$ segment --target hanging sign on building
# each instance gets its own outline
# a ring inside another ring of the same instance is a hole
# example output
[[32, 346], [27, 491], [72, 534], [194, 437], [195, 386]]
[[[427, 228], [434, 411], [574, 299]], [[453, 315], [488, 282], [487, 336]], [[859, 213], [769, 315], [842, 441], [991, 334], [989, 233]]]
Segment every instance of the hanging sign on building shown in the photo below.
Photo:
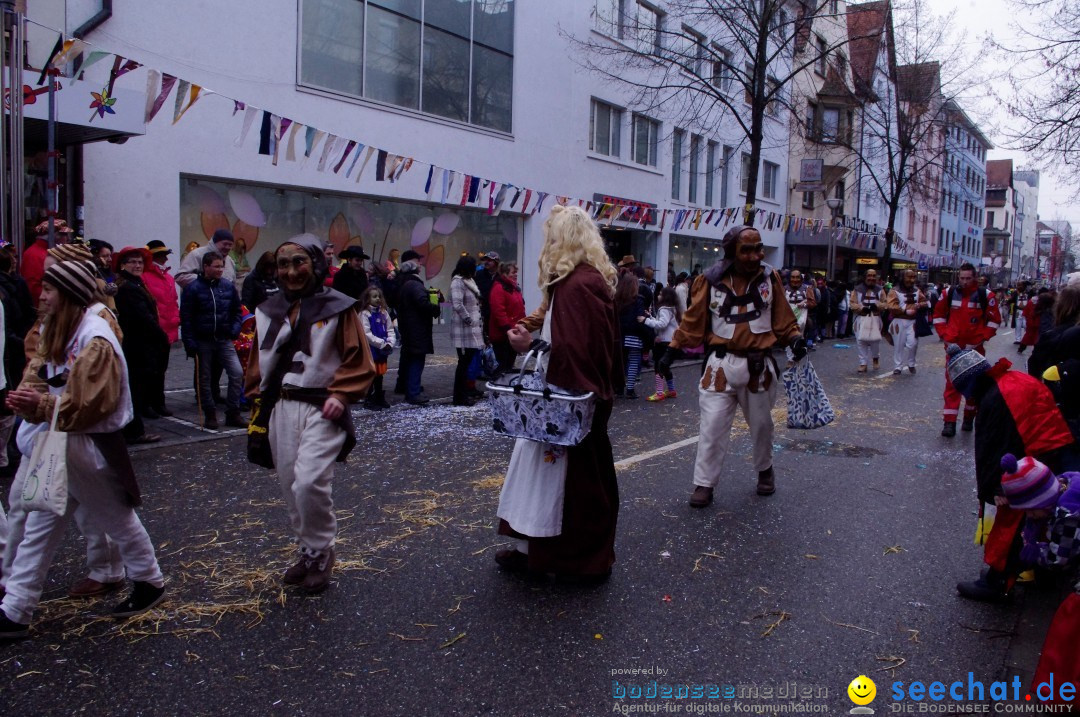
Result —
[[643, 226], [655, 225], [657, 221], [657, 205], [650, 203], [607, 195], [599, 193], [594, 193], [593, 202], [598, 205], [609, 205], [618, 209], [617, 214], [619, 220]]

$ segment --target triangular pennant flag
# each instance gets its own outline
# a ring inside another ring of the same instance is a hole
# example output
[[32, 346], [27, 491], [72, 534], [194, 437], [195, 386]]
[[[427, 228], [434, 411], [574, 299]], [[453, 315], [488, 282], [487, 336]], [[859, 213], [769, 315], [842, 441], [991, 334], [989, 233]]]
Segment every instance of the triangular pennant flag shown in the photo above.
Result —
[[533, 214], [537, 213], [541, 210], [544, 203], [549, 194], [544, 192], [538, 192], [538, 201], [536, 207], [534, 207]]
[[76, 74], [80, 76], [77, 78], [81, 80], [86, 70], [101, 60], [111, 55], [110, 53], [102, 51], [91, 51], [83, 62], [76, 70]]
[[429, 171], [426, 178], [424, 192], [430, 198], [432, 184], [432, 180], [435, 167], [434, 165], [429, 165]]
[[521, 209], [522, 214], [525, 214], [533, 192], [534, 191], [530, 189], [526, 189], [523, 203]]
[[289, 136], [286, 142], [286, 161], [296, 161], [296, 154], [295, 139], [300, 129], [305, 126], [297, 122], [294, 121], [289, 131]]
[[144, 122], [148, 122], [150, 117], [152, 108], [158, 92], [161, 78], [161, 73], [156, 70], [152, 69], [147, 72], [146, 103], [144, 110]]
[[115, 59], [113, 67], [110, 73], [110, 76], [107, 87], [108, 93], [112, 97], [115, 82], [119, 77], [129, 72], [139, 68], [141, 64], [132, 60], [126, 60], [118, 55]]
[[349, 155], [357, 145], [357, 141], [349, 139], [347, 143], [344, 151], [340, 158], [335, 165], [333, 170], [335, 174], [339, 173]]
[[174, 115], [173, 124], [176, 124], [181, 115], [188, 92], [191, 86], [190, 82], [180, 79], [174, 104]]
[[[174, 117], [173, 124], [176, 124], [180, 119], [195, 103], [199, 99], [202, 89], [199, 85], [190, 85], [189, 91], [190, 95], [190, 100], [180, 113]], [[178, 98], [181, 96], [178, 92]]]
[[472, 185], [473, 178], [469, 175], [465, 175], [459, 206], [464, 206], [468, 200], [470, 188]]
[[234, 99], [234, 106], [233, 110], [232, 115], [235, 116], [237, 112], [245, 109], [246, 107], [245, 103]]
[[[161, 87], [157, 96], [151, 105], [146, 117], [146, 122], [148, 123], [153, 120], [166, 101], [173, 87], [176, 83], [178, 78], [169, 74], [165, 73], [162, 76]], [[238, 147], [242, 139], [236, 143]]]
[[358, 183], [365, 170], [368, 163], [375, 152], [376, 148], [369, 145], [366, 150], [364, 159], [360, 169], [357, 174], [356, 181]]
[[364, 144], [358, 144], [351, 163], [346, 171], [346, 178], [350, 178], [354, 169], [358, 163], [362, 155], [365, 148]]
[[331, 134], [328, 137], [324, 145], [323, 150], [315, 171], [322, 172], [325, 170], [328, 159], [332, 152], [336, 151], [340, 137]]
[[[242, 128], [237, 138], [234, 142], [234, 146], [241, 147], [253, 123], [255, 116], [258, 112], [257, 108], [251, 107], [246, 107]], [[163, 80], [163, 82], [170, 77], [166, 75]], [[173, 81], [177, 78], [171, 78]]]
[[79, 39], [69, 39], [64, 42], [61, 51], [52, 58], [49, 64], [55, 68], [59, 68], [63, 65], [71, 61], [75, 56], [79, 55], [88, 47], [87, 43]]

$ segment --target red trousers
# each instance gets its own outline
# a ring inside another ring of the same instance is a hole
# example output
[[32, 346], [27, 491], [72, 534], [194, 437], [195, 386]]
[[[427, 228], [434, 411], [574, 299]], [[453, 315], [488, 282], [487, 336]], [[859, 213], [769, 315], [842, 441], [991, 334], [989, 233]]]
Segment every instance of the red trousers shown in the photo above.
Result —
[[[944, 422], [949, 423], [956, 423], [961, 400], [964, 396], [953, 386], [946, 366], [945, 376], [946, 380], [944, 392], [944, 407], [943, 414]], [[977, 406], [969, 401], [965, 401], [964, 412], [964, 420], [973, 419], [977, 411]], [[984, 355], [985, 355], [985, 349], [983, 345], [979, 345], [975, 350]]]

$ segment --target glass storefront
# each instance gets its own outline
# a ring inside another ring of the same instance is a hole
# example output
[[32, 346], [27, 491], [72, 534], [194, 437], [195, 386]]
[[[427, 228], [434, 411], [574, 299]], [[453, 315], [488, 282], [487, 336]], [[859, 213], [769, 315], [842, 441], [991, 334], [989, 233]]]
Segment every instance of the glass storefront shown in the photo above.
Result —
[[422, 257], [422, 279], [448, 296], [450, 275], [459, 256], [495, 250], [503, 261], [517, 261], [521, 223], [517, 214], [490, 216], [485, 212], [438, 205], [433, 206], [327, 192], [188, 177], [180, 177], [180, 247], [182, 256], [196, 246], [205, 245], [217, 228], [230, 228], [237, 239], [237, 248], [245, 252], [248, 264], [253, 267], [263, 252], [272, 251], [289, 237], [309, 232], [334, 245], [338, 254], [347, 246], [360, 246], [380, 264], [389, 260], [392, 251], [416, 250]]
[[676, 274], [683, 272], [690, 274], [699, 273], [711, 266], [723, 255], [721, 240], [706, 239], [681, 235], [672, 234], [670, 238], [669, 253], [669, 269]]

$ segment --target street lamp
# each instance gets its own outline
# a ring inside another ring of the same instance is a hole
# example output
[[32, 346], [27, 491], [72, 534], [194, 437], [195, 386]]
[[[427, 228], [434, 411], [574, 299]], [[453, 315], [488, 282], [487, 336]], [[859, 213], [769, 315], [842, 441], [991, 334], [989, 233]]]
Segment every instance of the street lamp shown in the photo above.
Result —
[[[834, 278], [835, 254], [835, 227], [831, 226], [829, 231], [828, 262], [826, 277], [830, 281]], [[832, 224], [835, 224], [835, 220], [839, 215], [839, 211], [844, 199], [837, 197], [826, 198], [826, 204], [830, 209], [833, 220]]]

